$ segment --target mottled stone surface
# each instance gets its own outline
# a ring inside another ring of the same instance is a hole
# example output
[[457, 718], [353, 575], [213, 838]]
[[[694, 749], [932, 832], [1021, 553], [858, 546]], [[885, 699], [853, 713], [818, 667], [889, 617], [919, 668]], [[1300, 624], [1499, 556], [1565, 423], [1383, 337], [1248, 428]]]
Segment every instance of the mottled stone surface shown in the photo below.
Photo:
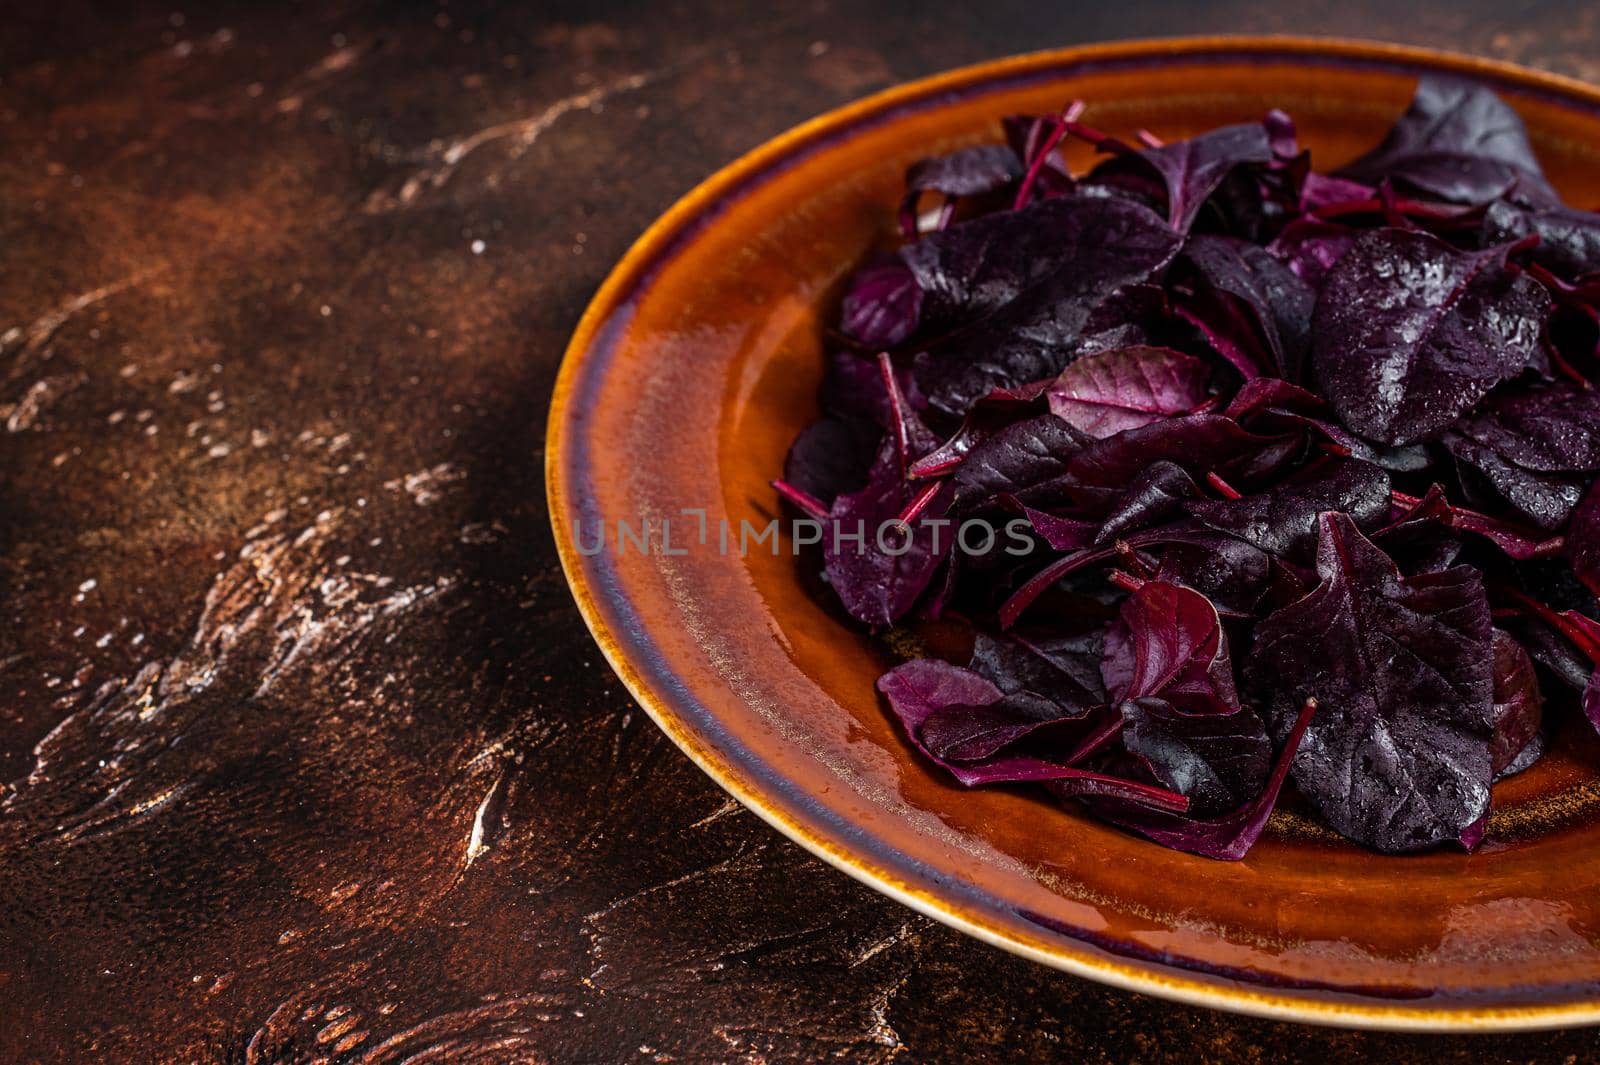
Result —
[[814, 861], [724, 798], [633, 707], [591, 645], [559, 575], [544, 511], [542, 425], [563, 342], [604, 272], [655, 214], [719, 164], [807, 116], [902, 79], [1027, 48], [1115, 37], [1228, 30], [1358, 34], [1455, 47], [1600, 79], [1600, 10], [1547, 2], [1029, 3], [660, 3], [208, 5], [127, 9], [64, 0], [7, 7], [0, 36], [0, 990], [0, 1060], [287, 1062], [313, 1060], [751, 1061], [1192, 1060], [1584, 1060], [1600, 1052], [1589, 1031], [1485, 1040], [1429, 1040], [1307, 1030], [1163, 1004], [1034, 967], [917, 917]]

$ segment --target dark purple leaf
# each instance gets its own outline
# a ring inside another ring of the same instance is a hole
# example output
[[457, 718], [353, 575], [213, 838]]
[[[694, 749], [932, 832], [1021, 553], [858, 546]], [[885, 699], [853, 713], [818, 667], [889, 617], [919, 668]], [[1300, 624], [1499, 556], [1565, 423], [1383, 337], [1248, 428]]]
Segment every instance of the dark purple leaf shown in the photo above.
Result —
[[[1310, 323], [1316, 296], [1314, 289], [1302, 278], [1263, 248], [1247, 242], [1212, 236], [1192, 236], [1181, 254], [1196, 276], [1196, 297], [1185, 306], [1190, 315], [1211, 337], [1233, 332], [1223, 343], [1232, 350], [1244, 350], [1265, 375], [1297, 382], [1310, 344]], [[1241, 336], [1235, 323], [1241, 320], [1249, 324], [1248, 334]]]
[[1211, 370], [1203, 360], [1163, 347], [1127, 347], [1081, 358], [1062, 372], [1045, 393], [1053, 414], [1090, 436], [1102, 438], [1192, 410], [1205, 399]]
[[1377, 191], [1375, 187], [1345, 178], [1312, 172], [1304, 177], [1301, 190], [1301, 204], [1304, 212], [1311, 213], [1331, 206], [1353, 202], [1370, 200], [1375, 197]]
[[1277, 732], [1285, 733], [1306, 698], [1315, 698], [1321, 707], [1294, 764], [1295, 783], [1332, 826], [1348, 837], [1385, 852], [1412, 851], [1457, 838], [1484, 815], [1488, 807], [1494, 686], [1490, 614], [1480, 575], [1468, 566], [1407, 579], [1343, 514], [1322, 517], [1317, 568], [1322, 583], [1301, 601], [1278, 611], [1259, 624], [1246, 674]]
[[1028, 521], [1033, 532], [1047, 543], [1051, 549], [1058, 551], [1077, 551], [1093, 544], [1100, 527], [1095, 521], [1059, 516], [1024, 505], [1013, 496], [1001, 496], [1001, 501], [1010, 509], [1020, 512]]
[[1162, 785], [1189, 798], [1192, 816], [1206, 817], [1234, 810], [1260, 794], [1272, 765], [1273, 746], [1259, 717], [1247, 708], [1228, 713], [1185, 714], [1163, 699], [1141, 698], [1122, 703], [1123, 741], [1128, 751], [1144, 760]]
[[1025, 504], [1036, 506], [1052, 502], [1063, 496], [1067, 468], [1072, 457], [1090, 442], [1090, 438], [1053, 414], [1044, 414], [1006, 427], [972, 448], [954, 474], [957, 509], [970, 510], [994, 504], [1001, 495], [1008, 495]]
[[[1065, 713], [1059, 704], [1031, 693], [1004, 696], [992, 703], [979, 706], [946, 706], [935, 711], [926, 718], [920, 732], [922, 742], [930, 755], [943, 764], [956, 763], [973, 766], [994, 762], [1002, 752], [1013, 749], [1024, 757], [1034, 757], [1033, 752], [1021, 750], [1025, 740], [1036, 747], [1042, 739], [1067, 737], [1067, 742], [1053, 745], [1068, 750], [1087, 729], [1083, 719], [1090, 708], [1084, 707], [1071, 714]], [[991, 772], [1004, 771], [991, 766]]]
[[1058, 703], [1065, 712], [1080, 713], [1107, 701], [1100, 671], [1104, 640], [1104, 627], [1095, 622], [1078, 631], [1059, 632], [1048, 629], [1018, 629], [1002, 635], [977, 634], [970, 668], [994, 682], [1006, 694], [1029, 693]]
[[1545, 267], [1561, 278], [1571, 281], [1600, 270], [1600, 215], [1564, 206], [1553, 206], [1535, 210], [1500, 201], [1488, 206], [1483, 218], [1480, 242], [1484, 247], [1521, 242], [1529, 236], [1538, 236], [1538, 241], [1526, 254], [1528, 259]]
[[1543, 620], [1531, 617], [1523, 617], [1506, 622], [1508, 628], [1536, 662], [1547, 669], [1553, 677], [1575, 692], [1583, 692], [1596, 668], [1595, 663], [1563, 633]]
[[[1165, 265], [1177, 251], [1178, 237], [1150, 212], [1128, 203], [1059, 196], [1016, 212], [966, 222], [901, 250], [927, 294], [923, 319], [928, 320], [930, 306], [951, 308], [970, 324], [932, 345], [920, 355], [915, 368], [919, 385], [934, 407], [959, 417], [975, 400], [997, 388], [1011, 387], [1060, 373], [1093, 310], [1124, 285], [1144, 281]], [[1023, 230], [966, 237], [967, 228], [998, 218], [1018, 220]], [[942, 240], [946, 245], [964, 239], [968, 243], [926, 252], [922, 247]]]
[[1373, 464], [1357, 459], [1331, 459], [1318, 466], [1305, 468], [1268, 491], [1235, 499], [1189, 501], [1183, 506], [1189, 514], [1209, 526], [1238, 537], [1271, 554], [1298, 560], [1310, 558], [1317, 543], [1320, 514], [1329, 511], [1346, 512], [1363, 531], [1371, 533], [1387, 524], [1390, 511], [1390, 479], [1386, 471]]
[[1562, 383], [1521, 391], [1508, 391], [1494, 396], [1458, 426], [1459, 435], [1487, 447], [1521, 468], [1542, 473], [1588, 473], [1600, 470], [1600, 391]]
[[1117, 155], [1098, 165], [1085, 181], [1100, 185], [1116, 185], [1131, 177], [1155, 177], [1163, 187], [1169, 225], [1178, 232], [1187, 232], [1204, 203], [1234, 168], [1246, 164], [1264, 165], [1274, 161], [1273, 132], [1281, 132], [1281, 125], [1270, 131], [1266, 123], [1252, 123], [1219, 128], [1193, 137], [1135, 153]]
[[1304, 706], [1287, 737], [1265, 786], [1257, 797], [1230, 814], [1207, 820], [1192, 820], [1158, 814], [1112, 802], [1096, 802], [1093, 808], [1104, 817], [1167, 847], [1219, 860], [1241, 860], [1257, 841], [1266, 825], [1316, 711], [1314, 702]]
[[1098, 300], [1120, 285], [1142, 279], [1172, 256], [1178, 238], [1157, 218], [1135, 206], [1067, 197], [1039, 201], [1021, 210], [984, 215], [927, 236], [900, 249], [897, 256], [909, 268], [923, 295], [923, 325], [940, 332], [998, 312], [1035, 286], [1066, 271], [1085, 267], [1110, 268], [1126, 275], [1111, 285], [1097, 286]]
[[1010, 627], [1035, 601], [1060, 580], [1083, 569], [1112, 560], [1124, 552], [1162, 548], [1160, 579], [1192, 588], [1231, 614], [1246, 615], [1257, 605], [1267, 589], [1271, 575], [1270, 559], [1253, 545], [1195, 523], [1180, 522], [1131, 534], [1112, 545], [1081, 549], [1055, 561], [1035, 573], [1005, 601], [998, 612], [1002, 627]]
[[[1001, 123], [1007, 144], [1017, 158], [1027, 164], [1036, 161], [1058, 127], [1059, 116], [1014, 115], [1003, 117]], [[1073, 182], [1058, 151], [1052, 149], [1039, 163], [1034, 176], [1033, 197], [1040, 198], [1059, 196], [1072, 190]]]
[[924, 508], [921, 518], [907, 530], [896, 531], [894, 522], [920, 486], [906, 483], [893, 440], [886, 440], [863, 489], [835, 498], [822, 534], [826, 576], [848, 612], [857, 619], [873, 626], [889, 625], [909, 612], [930, 584], [943, 559], [950, 554], [952, 538], [947, 529], [936, 523], [946, 515], [954, 492], [947, 486], [940, 488], [932, 504]]
[[1526, 650], [1505, 631], [1496, 628], [1493, 635], [1493, 675], [1494, 681], [1493, 734], [1489, 749], [1492, 771], [1497, 775], [1511, 765], [1524, 748], [1538, 734], [1542, 720], [1543, 701], [1533, 663]]
[[982, 145], [922, 160], [907, 169], [906, 185], [909, 192], [936, 192], [949, 196], [976, 196], [996, 191], [1021, 178], [1024, 172], [1022, 163], [1016, 152], [1006, 145]]
[[1424, 496], [1399, 507], [1386, 525], [1372, 535], [1373, 542], [1400, 565], [1402, 571], [1408, 573], [1431, 572], [1447, 569], [1456, 564], [1463, 548], [1460, 538], [1452, 533], [1452, 511], [1440, 487], [1434, 484]]
[[1303, 446], [1296, 436], [1260, 436], [1246, 431], [1231, 419], [1218, 415], [1198, 414], [1164, 420], [1090, 443], [1067, 461], [1065, 478], [1068, 494], [1088, 512], [1106, 513], [1119, 502], [1127, 486], [1155, 461], [1171, 461], [1199, 479], [1212, 471], [1241, 482], [1278, 471]]
[[1483, 398], [1496, 384], [1519, 374], [1540, 352], [1540, 336], [1551, 302], [1538, 283], [1505, 266], [1503, 249], [1463, 253], [1424, 233], [1384, 228], [1364, 234], [1327, 274], [1313, 317], [1313, 377], [1345, 425], [1363, 437], [1386, 444], [1405, 444], [1435, 436]]
[[1155, 578], [1193, 589], [1212, 601], [1218, 610], [1232, 617], [1252, 617], [1273, 582], [1275, 560], [1248, 542], [1201, 526], [1176, 523], [1161, 529], [1151, 530], [1134, 538], [1160, 538], [1162, 542]]
[[1091, 542], [1105, 544], [1165, 521], [1180, 513], [1184, 501], [1200, 497], [1201, 493], [1190, 474], [1176, 463], [1163, 460], [1154, 462], [1137, 475], [1093, 535]]
[[912, 335], [918, 327], [923, 295], [911, 270], [897, 258], [865, 267], [855, 276], [841, 303], [840, 329], [848, 336], [870, 349], [895, 347]]
[[1170, 327], [1171, 311], [1165, 290], [1156, 284], [1136, 283], [1127, 285], [1111, 293], [1091, 311], [1072, 347], [1075, 359], [1118, 348], [1140, 346], [1161, 346]]
[[1106, 669], [1110, 677], [1126, 677], [1126, 687], [1106, 685], [1117, 699], [1161, 698], [1178, 710], [1190, 714], [1232, 714], [1240, 708], [1225, 632], [1216, 609], [1206, 597], [1187, 588], [1158, 581], [1148, 581], [1124, 602], [1120, 617], [1128, 635], [1127, 641], [1107, 650], [1109, 654], [1132, 655], [1131, 667], [1115, 661]]
[[1265, 249], [1314, 288], [1320, 288], [1327, 273], [1349, 249], [1359, 232], [1348, 226], [1307, 216], [1288, 223]]
[[[884, 428], [892, 427], [894, 415], [881, 366], [877, 359], [841, 349], [830, 354], [820, 398], [825, 413], [871, 421]], [[908, 370], [896, 367], [894, 376], [904, 403], [914, 410], [923, 410], [927, 405], [918, 392]]]
[[1544, 178], [1518, 114], [1484, 86], [1445, 76], [1424, 76], [1419, 82], [1412, 103], [1379, 147], [1341, 169], [1339, 175], [1375, 186], [1386, 179], [1428, 196], [1454, 203], [1476, 204], [1507, 196], [1539, 204], [1557, 202], [1557, 197]]
[[826, 504], [839, 495], [857, 491], [864, 485], [883, 433], [878, 426], [865, 420], [828, 415], [813, 423], [796, 438], [787, 455], [784, 468], [784, 480]]
[[1562, 383], [1518, 392], [1506, 392], [1492, 397], [1444, 438], [1444, 443], [1458, 463], [1473, 470], [1498, 497], [1522, 513], [1539, 528], [1553, 533], [1566, 525], [1584, 495], [1585, 486], [1600, 467], [1600, 393]]
[[1535, 473], [1510, 461], [1488, 446], [1456, 434], [1449, 434], [1444, 442], [1457, 461], [1462, 483], [1471, 498], [1481, 506], [1508, 506], [1515, 509], [1521, 517], [1547, 532], [1558, 530], [1568, 522], [1582, 495], [1582, 484], [1573, 477]]
[[1575, 513], [1565, 537], [1567, 554], [1573, 574], [1596, 596], [1600, 596], [1600, 479], [1593, 483]]
[[[1405, 467], [1394, 464], [1392, 454], [1357, 437], [1333, 420], [1325, 404], [1319, 396], [1301, 387], [1276, 378], [1258, 378], [1244, 383], [1224, 412], [1247, 429], [1262, 435], [1285, 435], [1307, 428], [1336, 447], [1336, 453], [1345, 453], [1392, 470]], [[1423, 450], [1419, 467], [1430, 461]]]
[[[1025, 753], [1009, 753], [966, 764], [941, 757], [927, 743], [924, 732], [929, 723], [964, 709], [990, 709], [1005, 699], [999, 689], [976, 673], [938, 660], [922, 659], [908, 662], [879, 677], [878, 686], [915, 747], [967, 786], [1004, 782], [1061, 781], [1080, 793], [1105, 795], [1156, 808], [1181, 811], [1188, 807], [1187, 799], [1165, 789], [1070, 766]], [[946, 719], [935, 726], [942, 730], [950, 726]]]
[[1450, 528], [1484, 537], [1512, 559], [1523, 561], [1550, 556], [1560, 551], [1563, 542], [1532, 528], [1455, 505], [1445, 499], [1441, 488], [1435, 483], [1421, 499], [1396, 492], [1392, 496], [1396, 505], [1407, 509], [1405, 515], [1395, 520], [1410, 526], [1426, 521], [1434, 521]]

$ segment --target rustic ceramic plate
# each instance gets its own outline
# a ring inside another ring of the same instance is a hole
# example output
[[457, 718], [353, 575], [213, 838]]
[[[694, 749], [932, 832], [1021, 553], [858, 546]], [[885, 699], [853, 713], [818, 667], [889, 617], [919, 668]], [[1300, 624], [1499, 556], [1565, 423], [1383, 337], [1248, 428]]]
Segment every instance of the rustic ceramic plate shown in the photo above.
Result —
[[[662, 729], [720, 785], [792, 839], [885, 894], [993, 944], [1079, 975], [1188, 1002], [1316, 1023], [1411, 1029], [1513, 1029], [1600, 1022], [1600, 830], [1595, 747], [1555, 754], [1499, 789], [1490, 842], [1478, 853], [1379, 857], [1282, 813], [1245, 862], [1219, 863], [1166, 850], [1018, 790], [962, 791], [911, 753], [881, 709], [872, 684], [892, 659], [807, 594], [795, 559], [761, 544], [741, 558], [735, 548], [741, 519], [762, 527], [778, 510], [769, 482], [797, 430], [813, 417], [823, 362], [819, 331], [845, 273], [891, 231], [904, 168], [919, 157], [994, 138], [999, 115], [1053, 110], [1072, 97], [1091, 101], [1087, 120], [1121, 134], [1143, 126], [1168, 139], [1286, 107], [1323, 168], [1347, 160], [1378, 139], [1427, 70], [1457, 71], [1489, 82], [1523, 114], [1551, 179], [1576, 205], [1600, 204], [1600, 91], [1582, 84], [1482, 60], [1358, 42], [1232, 38], [1125, 43], [1038, 54], [972, 67], [894, 89], [805, 124], [736, 161], [679, 202], [632, 248], [596, 297], [572, 339], [555, 393], [546, 455], [551, 511], [563, 563], [582, 613], [612, 665]], [[616, 538], [617, 521], [651, 523], [652, 555]], [[727, 554], [718, 548], [724, 521], [735, 534]]]

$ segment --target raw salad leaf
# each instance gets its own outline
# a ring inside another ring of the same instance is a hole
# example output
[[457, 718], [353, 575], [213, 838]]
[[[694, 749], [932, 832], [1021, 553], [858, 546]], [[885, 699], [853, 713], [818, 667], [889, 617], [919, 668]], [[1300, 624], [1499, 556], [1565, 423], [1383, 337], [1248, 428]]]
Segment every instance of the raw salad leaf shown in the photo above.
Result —
[[1294, 778], [1301, 791], [1332, 826], [1348, 837], [1385, 852], [1413, 851], [1458, 838], [1487, 813], [1492, 766], [1494, 688], [1491, 614], [1480, 575], [1468, 566], [1408, 578], [1343, 515], [1330, 513], [1321, 518], [1317, 570], [1322, 583], [1303, 599], [1272, 614], [1258, 625], [1246, 675], [1276, 731], [1286, 734], [1304, 700], [1314, 697], [1320, 708], [1294, 764]]
[[1428, 196], [1454, 203], [1482, 204], [1503, 196], [1538, 204], [1560, 202], [1545, 180], [1520, 117], [1489, 89], [1477, 83], [1433, 74], [1420, 79], [1410, 106], [1377, 148], [1342, 168], [1338, 175], [1374, 186], [1387, 180]]
[[1204, 400], [1211, 370], [1203, 360], [1162, 347], [1130, 347], [1115, 349], [1079, 359], [1062, 372], [1045, 392], [1052, 414], [1090, 436], [1100, 439], [1192, 410]]
[[[1167, 264], [1178, 249], [1179, 238], [1151, 212], [1131, 203], [1066, 196], [1045, 200], [1002, 217], [1022, 226], [1026, 236], [1009, 226], [1004, 234], [966, 232], [994, 215], [958, 225], [901, 250], [925, 291], [924, 321], [936, 320], [957, 309], [969, 323], [925, 348], [916, 363], [918, 385], [935, 408], [957, 417], [975, 401], [995, 389], [1011, 387], [1060, 373], [1072, 356], [1072, 348], [1096, 308], [1124, 286], [1145, 281]], [[943, 239], [948, 247], [923, 253], [922, 246]]]
[[1145, 761], [1162, 785], [1189, 798], [1191, 815], [1205, 818], [1236, 809], [1261, 793], [1272, 764], [1273, 746], [1258, 715], [1246, 708], [1225, 714], [1185, 714], [1162, 699], [1141, 698], [1122, 703], [1123, 740], [1128, 751]]
[[1313, 378], [1345, 425], [1367, 439], [1392, 446], [1434, 437], [1471, 408], [1496, 385], [1521, 373], [1539, 353], [1542, 327], [1552, 304], [1540, 285], [1506, 265], [1504, 248], [1464, 253], [1427, 234], [1397, 229], [1378, 229], [1362, 235], [1327, 274], [1313, 317]]
[[1121, 618], [1127, 638], [1109, 649], [1105, 671], [1107, 689], [1118, 701], [1158, 697], [1178, 711], [1191, 714], [1233, 714], [1240, 709], [1226, 635], [1216, 608], [1204, 595], [1185, 587], [1160, 581], [1147, 581], [1122, 604]]

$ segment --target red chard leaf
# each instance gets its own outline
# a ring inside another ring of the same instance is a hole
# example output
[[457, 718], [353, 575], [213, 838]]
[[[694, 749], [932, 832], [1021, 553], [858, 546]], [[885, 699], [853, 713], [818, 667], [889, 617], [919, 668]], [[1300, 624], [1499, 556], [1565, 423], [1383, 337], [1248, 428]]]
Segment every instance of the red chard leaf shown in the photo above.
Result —
[[1216, 609], [1206, 597], [1187, 588], [1159, 581], [1148, 581], [1123, 604], [1121, 617], [1130, 639], [1115, 649], [1116, 653], [1132, 655], [1131, 667], [1112, 666], [1111, 675], [1128, 677], [1126, 688], [1119, 687], [1119, 698], [1129, 699], [1159, 697], [1181, 712], [1196, 714], [1232, 714], [1240, 709], [1226, 637]]
[[1537, 283], [1506, 266], [1503, 249], [1461, 253], [1428, 234], [1383, 228], [1364, 234], [1327, 274], [1313, 317], [1313, 377], [1345, 425], [1367, 439], [1394, 446], [1433, 437], [1481, 400], [1495, 385], [1522, 372], [1539, 353], [1542, 325], [1551, 308], [1549, 298]]
[[1273, 746], [1259, 717], [1247, 708], [1225, 714], [1186, 714], [1159, 698], [1141, 698], [1122, 703], [1123, 741], [1127, 750], [1144, 761], [1162, 785], [1189, 798], [1191, 815], [1205, 818], [1236, 809], [1261, 793], [1272, 764]]
[[1485, 86], [1437, 75], [1421, 78], [1410, 107], [1377, 148], [1341, 169], [1339, 175], [1375, 186], [1386, 179], [1431, 197], [1455, 203], [1484, 203], [1505, 195], [1542, 205], [1559, 201], [1545, 180], [1519, 116]]
[[1543, 701], [1533, 663], [1527, 651], [1507, 632], [1496, 628], [1493, 634], [1493, 674], [1494, 678], [1493, 731], [1490, 747], [1491, 769], [1496, 775], [1507, 769], [1539, 731], [1542, 720]]
[[1489, 608], [1480, 574], [1466, 567], [1407, 578], [1344, 515], [1328, 514], [1321, 519], [1317, 590], [1259, 623], [1247, 671], [1251, 690], [1261, 698], [1276, 729], [1284, 733], [1307, 697], [1321, 706], [1294, 765], [1295, 782], [1331, 826], [1347, 836], [1383, 852], [1413, 851], [1456, 839], [1487, 812], [1492, 771], [1489, 749], [1493, 734], [1493, 659]]
[[1211, 368], [1202, 360], [1164, 347], [1130, 347], [1111, 350], [1079, 359], [1062, 372], [1045, 392], [1053, 414], [1090, 436], [1102, 438], [1189, 411], [1205, 399]]

